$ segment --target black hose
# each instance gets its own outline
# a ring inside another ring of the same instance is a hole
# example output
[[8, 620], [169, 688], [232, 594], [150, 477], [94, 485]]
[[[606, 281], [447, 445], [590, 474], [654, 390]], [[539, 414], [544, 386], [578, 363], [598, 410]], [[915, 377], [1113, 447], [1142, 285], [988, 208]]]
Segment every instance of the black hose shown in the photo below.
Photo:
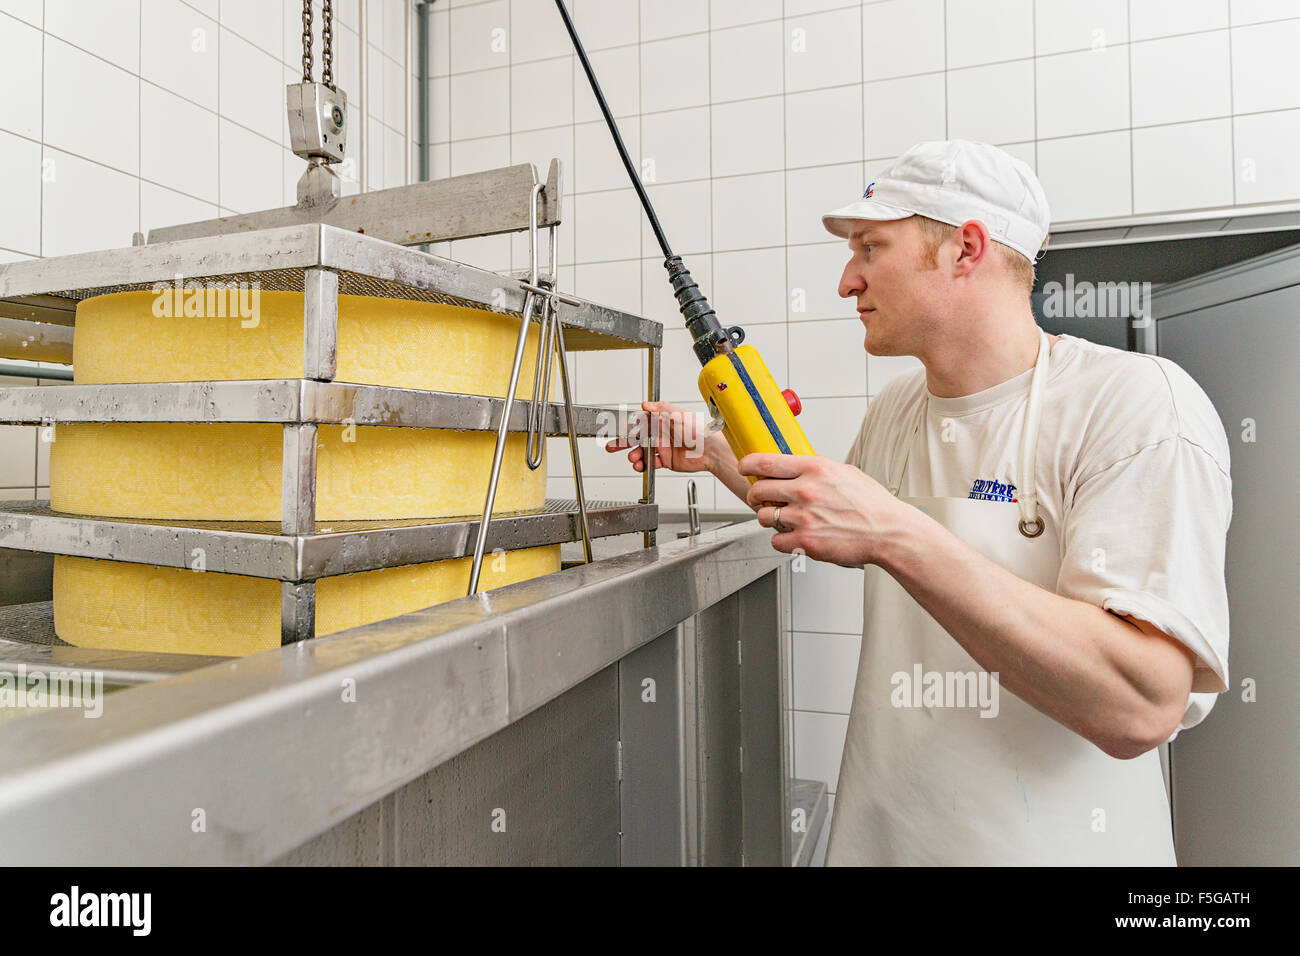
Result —
[[632, 162], [583, 46], [576, 32], [574, 25], [562, 0], [555, 0], [569, 35], [587, 76], [603, 116], [612, 135], [625, 168], [642, 204], [665, 258], [672, 258], [672, 252], [635, 167]]
[[643, 207], [665, 258], [665, 265], [680, 310], [693, 339], [693, 349], [701, 364], [705, 365], [720, 353], [729, 352], [743, 339], [743, 331], [736, 327], [732, 330], [723, 329], [711, 307], [679, 257], [673, 254], [636, 169], [631, 160], [614, 119], [563, 0], [556, 0], [556, 4], [616, 146], [624, 166]]

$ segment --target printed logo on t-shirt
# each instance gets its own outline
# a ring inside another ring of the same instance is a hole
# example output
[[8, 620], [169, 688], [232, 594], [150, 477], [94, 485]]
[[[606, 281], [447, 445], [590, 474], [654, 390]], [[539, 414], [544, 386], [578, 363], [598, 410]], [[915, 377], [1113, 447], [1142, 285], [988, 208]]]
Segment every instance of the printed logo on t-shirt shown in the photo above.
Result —
[[1014, 502], [1018, 501], [1014, 496], [1016, 486], [999, 482], [994, 479], [977, 479], [974, 483], [968, 498], [972, 499], [994, 501]]

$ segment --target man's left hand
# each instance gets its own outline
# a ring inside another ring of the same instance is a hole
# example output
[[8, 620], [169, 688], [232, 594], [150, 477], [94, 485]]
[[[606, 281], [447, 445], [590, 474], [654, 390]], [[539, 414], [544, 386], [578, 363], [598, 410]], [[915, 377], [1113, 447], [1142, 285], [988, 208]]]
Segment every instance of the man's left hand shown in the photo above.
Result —
[[773, 527], [778, 505], [781, 525], [792, 530], [776, 533], [770, 542], [776, 550], [787, 553], [799, 550], [817, 560], [855, 568], [879, 561], [882, 546], [901, 530], [909, 508], [857, 467], [820, 456], [796, 456], [773, 453], [751, 453], [738, 461], [739, 474], [760, 476], [748, 492], [747, 501], [756, 511], [761, 526]]

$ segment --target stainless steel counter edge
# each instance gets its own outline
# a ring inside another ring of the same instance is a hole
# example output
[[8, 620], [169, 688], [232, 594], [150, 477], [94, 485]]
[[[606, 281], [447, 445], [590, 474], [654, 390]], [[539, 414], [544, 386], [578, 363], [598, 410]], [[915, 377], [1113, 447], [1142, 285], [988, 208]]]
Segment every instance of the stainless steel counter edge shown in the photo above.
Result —
[[0, 727], [0, 864], [256, 864], [274, 859], [535, 709], [687, 618], [790, 559], [770, 547], [770, 531], [750, 521], [579, 567], [297, 645], [223, 663], [106, 696], [98, 720], [71, 709], [20, 718]]

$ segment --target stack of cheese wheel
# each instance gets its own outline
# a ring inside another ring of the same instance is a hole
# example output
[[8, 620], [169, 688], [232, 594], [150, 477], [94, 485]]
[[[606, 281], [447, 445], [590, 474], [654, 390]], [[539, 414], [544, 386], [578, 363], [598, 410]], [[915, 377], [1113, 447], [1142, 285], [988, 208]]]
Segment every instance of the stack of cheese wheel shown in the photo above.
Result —
[[[283, 425], [275, 423], [78, 423], [57, 425], [50, 454], [50, 499], [53, 510], [81, 515], [161, 521], [280, 521]], [[53, 593], [55, 629], [60, 639], [84, 647], [238, 656], [280, 645], [281, 589], [279, 580], [205, 571], [204, 555], [192, 554], [183, 569], [68, 556], [55, 557]], [[74, 383], [81, 384], [301, 378], [303, 374], [303, 294], [246, 290], [244, 302], [157, 308], [164, 290], [110, 294], [87, 299], [78, 305], [74, 343]], [[331, 522], [481, 516], [491, 465], [496, 432], [338, 424], [319, 426], [317, 436], [317, 522], [321, 531]], [[337, 381], [504, 397], [521, 320], [505, 314], [440, 304], [339, 295]], [[462, 558], [319, 578], [316, 593], [316, 637], [465, 596], [472, 559]], [[506, 445], [493, 514], [538, 512], [544, 508], [546, 467], [527, 468], [524, 433], [510, 433]], [[482, 591], [560, 570], [559, 545], [485, 555], [478, 589]], [[538, 326], [534, 323], [515, 396], [531, 399], [537, 350]], [[559, 371], [552, 366], [550, 399], [556, 395]]]

